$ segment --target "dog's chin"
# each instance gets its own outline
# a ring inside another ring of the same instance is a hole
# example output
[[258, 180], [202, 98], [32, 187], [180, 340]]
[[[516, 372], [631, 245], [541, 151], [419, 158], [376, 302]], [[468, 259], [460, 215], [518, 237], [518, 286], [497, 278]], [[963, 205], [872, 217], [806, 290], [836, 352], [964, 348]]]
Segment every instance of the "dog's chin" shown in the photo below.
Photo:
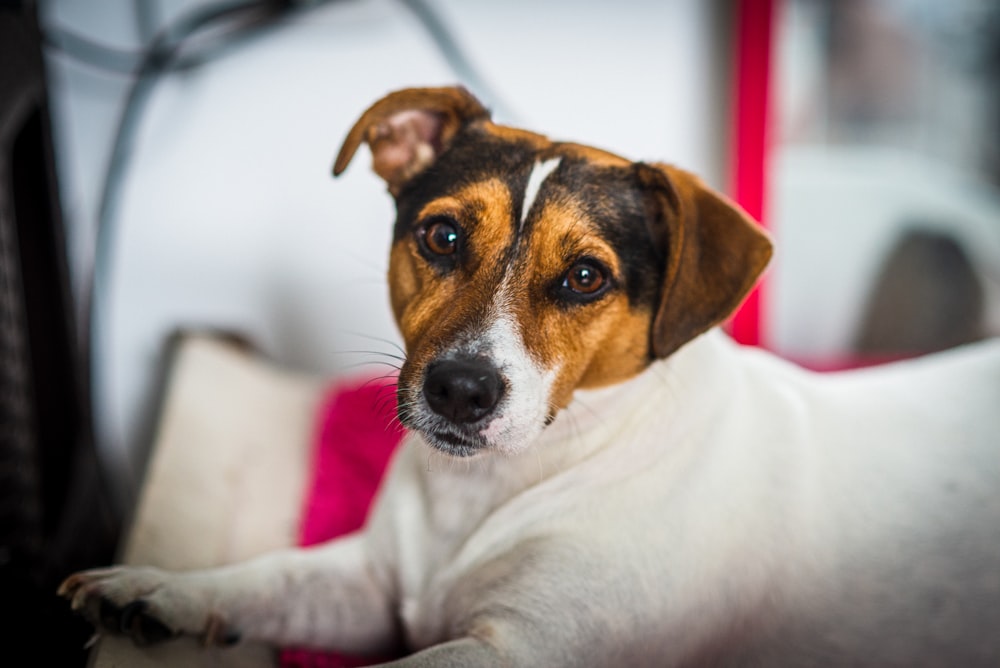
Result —
[[445, 430], [434, 431], [428, 430], [421, 430], [420, 432], [425, 442], [436, 450], [448, 455], [460, 458], [466, 458], [484, 454], [491, 449], [488, 442], [480, 437], [461, 435]]
[[494, 454], [506, 456], [516, 455], [528, 449], [533, 442], [549, 423], [549, 419], [520, 425], [513, 427], [509, 425], [501, 431], [489, 427], [476, 430], [447, 423], [410, 427], [419, 433], [429, 446], [442, 453], [459, 458], [466, 458]]

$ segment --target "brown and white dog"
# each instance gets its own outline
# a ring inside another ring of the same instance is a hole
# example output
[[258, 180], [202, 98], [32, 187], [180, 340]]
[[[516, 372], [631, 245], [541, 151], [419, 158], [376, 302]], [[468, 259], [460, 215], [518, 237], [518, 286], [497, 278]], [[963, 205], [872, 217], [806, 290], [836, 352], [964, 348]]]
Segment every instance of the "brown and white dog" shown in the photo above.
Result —
[[1000, 666], [1000, 344], [993, 342], [876, 370], [816, 376], [755, 349], [742, 349], [713, 328], [734, 310], [768, 262], [772, 245], [743, 213], [692, 175], [667, 165], [634, 163], [599, 150], [493, 124], [482, 105], [461, 88], [401, 90], [373, 104], [351, 130], [335, 164], [341, 173], [364, 141], [398, 206], [389, 275], [391, 303], [408, 352], [398, 384], [399, 416], [411, 433], [397, 454], [364, 531], [316, 548], [289, 550], [219, 569], [185, 573], [124, 567], [72, 575], [60, 591], [96, 623], [146, 642], [186, 633], [220, 645], [247, 639], [376, 655], [406, 648], [400, 666], [619, 666], [740, 665], [783, 666]]

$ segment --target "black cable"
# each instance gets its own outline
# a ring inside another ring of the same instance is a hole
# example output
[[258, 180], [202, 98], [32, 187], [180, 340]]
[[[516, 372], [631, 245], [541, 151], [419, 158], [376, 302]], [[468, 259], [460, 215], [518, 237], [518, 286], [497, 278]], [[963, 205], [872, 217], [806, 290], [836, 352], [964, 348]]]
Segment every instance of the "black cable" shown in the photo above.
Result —
[[427, 32], [445, 60], [458, 77], [470, 88], [475, 95], [483, 100], [487, 106], [510, 122], [517, 121], [518, 115], [505, 103], [503, 99], [478, 71], [460, 45], [452, 32], [438, 13], [424, 0], [398, 0], [401, 4], [415, 16]]
[[43, 31], [43, 41], [46, 47], [53, 48], [82, 63], [110, 73], [130, 75], [134, 74], [138, 68], [143, 56], [141, 52], [124, 50], [97, 43], [71, 30], [64, 28], [51, 26]]
[[133, 0], [132, 5], [134, 18], [137, 31], [141, 39], [145, 43], [150, 42], [156, 35], [159, 25], [161, 24], [160, 19], [159, 3], [154, 0]]
[[[143, 66], [144, 61], [148, 55], [149, 49], [131, 50], [100, 44], [68, 28], [50, 24], [43, 33], [43, 41], [46, 47], [57, 51], [84, 65], [93, 67], [105, 73], [136, 77]], [[232, 41], [220, 40], [216, 48], [200, 47], [195, 54], [176, 55], [170, 60], [169, 71], [181, 71], [201, 65], [215, 57], [223, 47], [231, 45]], [[261, 10], [261, 19], [265, 21], [272, 16], [273, 10]], [[272, 3], [259, 3], [263, 6]]]
[[[137, 66], [120, 114], [102, 186], [96, 223], [94, 252], [82, 309], [84, 321], [81, 331], [81, 345], [86, 377], [93, 389], [92, 402], [100, 401], [97, 389], [104, 386], [100, 375], [104, 370], [100, 311], [109, 292], [116, 208], [119, 198], [119, 192], [141, 113], [158, 79], [171, 68], [173, 62], [188, 40], [201, 30], [225, 21], [237, 21], [243, 28], [255, 26], [292, 6], [288, 3], [263, 0], [238, 0], [192, 10], [159, 32], [145, 51]], [[92, 403], [95, 420], [100, 420], [98, 407]], [[134, 488], [126, 491], [133, 496]]]

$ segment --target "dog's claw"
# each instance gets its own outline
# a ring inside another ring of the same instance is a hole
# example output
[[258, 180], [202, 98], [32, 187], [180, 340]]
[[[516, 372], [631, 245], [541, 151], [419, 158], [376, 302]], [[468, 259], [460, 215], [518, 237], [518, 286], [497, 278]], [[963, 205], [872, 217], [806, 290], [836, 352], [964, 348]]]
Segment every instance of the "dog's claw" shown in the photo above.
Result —
[[137, 624], [140, 620], [136, 619], [137, 615], [142, 615], [148, 607], [147, 603], [140, 599], [127, 604], [121, 611], [119, 623], [119, 629], [121, 633], [131, 633], [134, 624]]
[[146, 601], [139, 599], [126, 605], [122, 611], [120, 622], [121, 632], [129, 635], [137, 645], [146, 646], [159, 643], [172, 638], [178, 635], [149, 612], [149, 606]]
[[104, 596], [94, 596], [85, 602], [80, 612], [96, 626], [113, 634], [128, 635], [137, 645], [146, 646], [162, 642], [178, 635], [157, 618], [149, 612], [149, 603], [139, 598], [121, 607]]
[[108, 599], [103, 597], [98, 597], [85, 602], [83, 609], [84, 616], [91, 619], [92, 621], [96, 620], [96, 625], [114, 633], [124, 632], [122, 625], [123, 613], [123, 609]]
[[57, 590], [58, 595], [70, 601], [71, 608], [85, 618], [98, 629], [109, 633], [129, 636], [137, 645], [144, 646], [158, 643], [179, 635], [152, 612], [150, 602], [142, 598], [133, 598], [118, 604], [108, 593], [108, 581], [123, 570], [116, 568], [76, 573], [63, 581]]
[[223, 618], [217, 614], [214, 613], [209, 616], [204, 633], [202, 637], [202, 641], [205, 646], [212, 646], [214, 645], [228, 647], [236, 644], [242, 639], [242, 634], [238, 631], [234, 629], [228, 628]]

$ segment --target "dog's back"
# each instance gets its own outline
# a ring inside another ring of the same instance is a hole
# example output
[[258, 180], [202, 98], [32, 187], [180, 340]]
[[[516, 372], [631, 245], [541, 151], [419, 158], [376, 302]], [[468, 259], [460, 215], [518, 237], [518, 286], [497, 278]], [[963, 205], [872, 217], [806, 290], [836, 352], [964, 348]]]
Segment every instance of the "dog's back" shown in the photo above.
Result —
[[863, 371], [821, 376], [791, 372], [809, 419], [809, 433], [802, 446], [811, 450], [799, 472], [805, 477], [792, 500], [799, 507], [789, 515], [803, 524], [794, 528], [797, 549], [812, 553], [794, 555], [786, 610], [775, 615], [770, 631], [757, 634], [738, 654], [738, 665], [845, 665], [894, 666], [989, 666], [1000, 653], [1000, 339], [909, 362]]

